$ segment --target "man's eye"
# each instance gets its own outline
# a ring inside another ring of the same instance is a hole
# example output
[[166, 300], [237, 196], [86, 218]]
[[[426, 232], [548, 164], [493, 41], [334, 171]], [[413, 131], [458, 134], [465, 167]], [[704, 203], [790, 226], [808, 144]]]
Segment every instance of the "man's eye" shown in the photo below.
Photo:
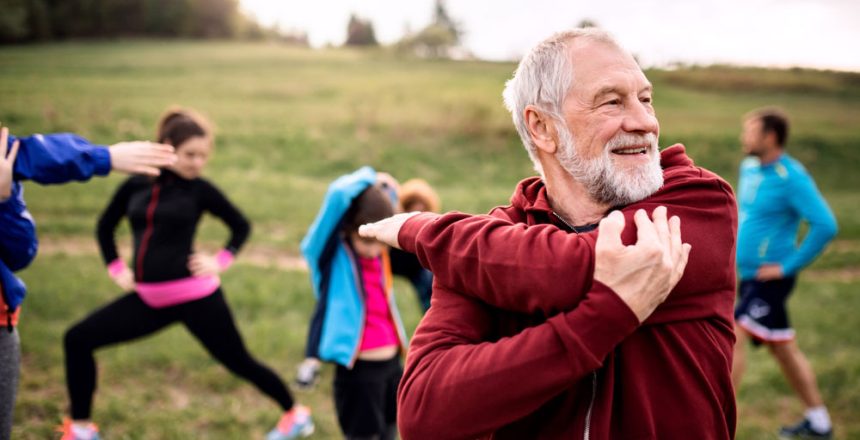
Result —
[[612, 105], [610, 106], [618, 105], [622, 102], [621, 101], [620, 99], [614, 99], [612, 100], [607, 101], [602, 105]]
[[639, 99], [641, 100], [640, 101], [644, 103], [648, 104], [652, 103], [652, 97], [643, 97]]

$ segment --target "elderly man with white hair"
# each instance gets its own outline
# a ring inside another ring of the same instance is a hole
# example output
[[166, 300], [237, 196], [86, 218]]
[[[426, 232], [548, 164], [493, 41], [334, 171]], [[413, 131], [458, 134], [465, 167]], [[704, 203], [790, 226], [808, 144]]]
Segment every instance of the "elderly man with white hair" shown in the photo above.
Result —
[[734, 338], [732, 312], [735, 284], [734, 257], [737, 210], [731, 187], [715, 174], [695, 166], [680, 144], [658, 151], [659, 126], [652, 104], [652, 87], [632, 56], [602, 30], [582, 29], [557, 34], [540, 43], [522, 61], [503, 93], [517, 129], [540, 176], [521, 181], [507, 206], [495, 208], [488, 216], [404, 214], [364, 227], [361, 233], [415, 253], [435, 277], [432, 306], [415, 333], [399, 391], [399, 426], [405, 439], [728, 439], [734, 437], [736, 414], [730, 371]]

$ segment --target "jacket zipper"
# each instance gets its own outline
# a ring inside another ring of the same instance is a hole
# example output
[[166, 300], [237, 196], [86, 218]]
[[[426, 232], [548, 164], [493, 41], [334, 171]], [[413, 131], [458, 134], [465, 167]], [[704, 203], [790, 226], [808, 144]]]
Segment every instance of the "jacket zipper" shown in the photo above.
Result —
[[592, 394], [590, 403], [586, 414], [585, 421], [585, 425], [583, 439], [586, 440], [590, 440], [590, 427], [592, 412], [596, 397], [597, 379], [597, 373], [596, 371], [592, 373]]
[[146, 216], [147, 225], [142, 238], [140, 247], [138, 251], [136, 269], [138, 282], [143, 280], [143, 259], [145, 255], [149, 241], [153, 231], [153, 221], [155, 209], [158, 201], [160, 190], [160, 185], [156, 183], [153, 187], [151, 198], [147, 207]]

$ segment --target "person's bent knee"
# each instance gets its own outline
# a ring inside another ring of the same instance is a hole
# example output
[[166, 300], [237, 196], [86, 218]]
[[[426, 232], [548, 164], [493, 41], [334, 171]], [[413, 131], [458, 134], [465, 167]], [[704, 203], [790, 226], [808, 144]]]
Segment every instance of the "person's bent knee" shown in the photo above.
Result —
[[67, 330], [64, 336], [64, 347], [67, 353], [68, 352], [87, 349], [88, 345], [86, 334], [78, 323]]

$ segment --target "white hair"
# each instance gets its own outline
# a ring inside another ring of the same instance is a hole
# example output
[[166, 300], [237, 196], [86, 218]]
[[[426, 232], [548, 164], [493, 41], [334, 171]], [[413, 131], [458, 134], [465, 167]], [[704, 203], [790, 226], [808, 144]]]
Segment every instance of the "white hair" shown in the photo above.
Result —
[[543, 177], [543, 170], [537, 156], [535, 144], [532, 142], [524, 116], [525, 107], [532, 104], [563, 125], [562, 106], [565, 98], [573, 84], [573, 72], [574, 68], [569, 52], [570, 43], [576, 39], [587, 39], [606, 43], [621, 48], [611, 35], [605, 31], [595, 28], [581, 28], [554, 34], [531, 49], [520, 62], [512, 78], [507, 81], [503, 94], [505, 105], [512, 115], [513, 122], [534, 166], [535, 170]]

